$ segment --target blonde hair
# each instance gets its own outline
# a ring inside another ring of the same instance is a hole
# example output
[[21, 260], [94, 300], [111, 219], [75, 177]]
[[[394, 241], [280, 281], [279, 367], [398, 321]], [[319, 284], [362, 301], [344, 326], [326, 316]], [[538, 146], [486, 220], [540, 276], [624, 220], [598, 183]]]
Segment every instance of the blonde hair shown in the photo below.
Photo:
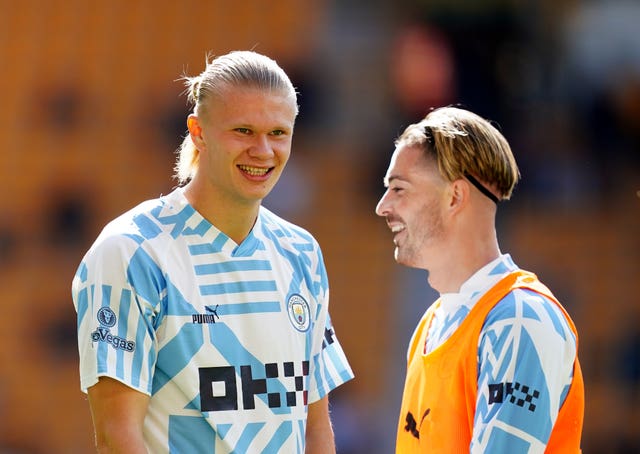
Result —
[[[193, 113], [198, 116], [202, 116], [206, 111], [207, 105], [216, 95], [221, 95], [224, 89], [228, 87], [248, 87], [277, 92], [292, 97], [296, 106], [296, 116], [298, 111], [296, 90], [286, 73], [273, 59], [253, 51], [234, 51], [227, 54], [213, 58], [207, 56], [205, 70], [195, 77], [183, 76], [188, 102], [193, 105]], [[175, 167], [175, 176], [180, 184], [184, 184], [194, 176], [199, 164], [199, 157], [197, 148], [187, 133], [177, 152], [178, 156]]]
[[396, 141], [394, 145], [421, 146], [427, 154], [436, 160], [441, 175], [449, 181], [451, 181], [471, 175], [498, 191], [500, 200], [509, 200], [520, 175], [513, 153], [506, 139], [490, 122], [470, 111], [453, 107], [443, 107], [432, 111], [419, 123], [408, 126]]

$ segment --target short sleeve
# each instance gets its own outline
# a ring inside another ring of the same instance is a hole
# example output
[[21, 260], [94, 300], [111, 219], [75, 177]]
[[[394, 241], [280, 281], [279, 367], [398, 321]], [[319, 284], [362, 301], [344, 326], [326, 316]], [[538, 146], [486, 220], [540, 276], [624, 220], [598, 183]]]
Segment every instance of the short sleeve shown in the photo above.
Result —
[[516, 289], [505, 296], [492, 310], [486, 318], [479, 342], [478, 398], [472, 446], [472, 452], [503, 452], [508, 448], [509, 452], [538, 453], [544, 451], [560, 408], [572, 381], [572, 374], [576, 353], [575, 337], [557, 305], [542, 295], [528, 289]]
[[354, 377], [353, 373], [338, 339], [329, 314], [329, 292], [326, 272], [321, 254], [318, 252], [319, 259], [318, 270], [320, 281], [316, 287], [318, 304], [316, 310], [316, 317], [313, 325], [312, 354], [310, 369], [309, 404], [321, 399], [331, 391]]
[[72, 296], [77, 313], [78, 341], [80, 364], [81, 389], [85, 391], [97, 382], [100, 376], [112, 377], [139, 391], [150, 395], [157, 352], [155, 332], [164, 284], [160, 268], [135, 239], [127, 236], [100, 237], [85, 256], [77, 271], [72, 283]]

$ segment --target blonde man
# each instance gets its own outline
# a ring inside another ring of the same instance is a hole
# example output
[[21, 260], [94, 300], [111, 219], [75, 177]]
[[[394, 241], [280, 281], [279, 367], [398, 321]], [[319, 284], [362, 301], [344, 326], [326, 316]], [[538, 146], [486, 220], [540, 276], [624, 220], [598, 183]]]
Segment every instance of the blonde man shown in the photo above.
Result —
[[489, 122], [466, 110], [447, 107], [432, 111], [419, 123], [409, 126], [398, 139], [385, 179], [386, 191], [376, 209], [377, 214], [384, 217], [393, 234], [396, 261], [403, 265], [428, 270], [428, 282], [441, 296], [426, 312], [415, 331], [408, 350], [407, 372], [397, 435], [397, 453], [489, 453], [494, 454], [579, 453], [584, 406], [583, 382], [577, 355], [577, 331], [567, 312], [534, 274], [520, 269], [508, 254], [500, 253], [495, 226], [496, 205], [510, 197], [520, 174], [507, 141]]
[[238, 51], [212, 59], [200, 75], [185, 80], [194, 109], [187, 119], [188, 134], [181, 148], [176, 168], [181, 187], [158, 199], [147, 201], [109, 223], [84, 257], [73, 282], [73, 296], [78, 315], [81, 386], [88, 394], [99, 452], [108, 453], [324, 453], [336, 452], [328, 408], [328, 392], [354, 377], [330, 322], [328, 282], [319, 245], [307, 231], [287, 222], [260, 205], [277, 182], [289, 158], [297, 108], [296, 93], [287, 75], [272, 59], [254, 52]]

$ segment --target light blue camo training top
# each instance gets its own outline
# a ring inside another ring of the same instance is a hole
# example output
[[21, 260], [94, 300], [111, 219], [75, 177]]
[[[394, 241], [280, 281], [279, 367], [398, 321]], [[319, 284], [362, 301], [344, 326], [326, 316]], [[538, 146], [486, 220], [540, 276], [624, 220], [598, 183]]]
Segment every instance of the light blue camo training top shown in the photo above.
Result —
[[103, 376], [112, 377], [151, 397], [143, 432], [149, 453], [304, 453], [307, 405], [317, 401], [354, 376], [333, 329], [328, 311], [329, 287], [321, 251], [315, 239], [305, 230], [283, 220], [262, 206], [251, 233], [239, 246], [200, 215], [185, 199], [181, 187], [168, 195], [142, 204], [109, 223], [83, 258], [73, 282], [72, 293], [77, 312], [81, 388], [85, 391]]
[[[478, 394], [470, 452], [474, 454], [487, 453], [532, 454], [544, 453], [552, 428], [572, 382], [574, 361], [576, 356], [576, 339], [563, 314], [557, 305], [536, 292], [526, 289], [516, 289], [508, 294], [487, 315], [478, 342]], [[458, 293], [442, 294], [440, 307], [435, 313], [427, 338], [426, 353], [433, 351], [453, 334], [481, 296], [509, 273], [519, 269], [508, 254], [504, 254], [479, 270], [462, 285]], [[517, 387], [520, 393], [526, 390], [535, 411], [522, 412], [519, 407], [506, 400], [502, 402], [496, 401], [495, 386]]]

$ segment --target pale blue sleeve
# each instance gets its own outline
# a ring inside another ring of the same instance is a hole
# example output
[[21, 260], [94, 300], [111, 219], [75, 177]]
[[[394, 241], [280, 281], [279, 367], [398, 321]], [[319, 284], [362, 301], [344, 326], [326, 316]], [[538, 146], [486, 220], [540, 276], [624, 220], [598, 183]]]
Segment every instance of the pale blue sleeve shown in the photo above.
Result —
[[470, 453], [515, 454], [543, 454], [560, 408], [571, 385], [576, 349], [575, 338], [563, 314], [557, 305], [539, 294], [525, 289], [518, 289], [511, 292], [496, 305], [488, 315], [480, 335], [478, 349], [478, 392], [473, 434], [470, 449]]
[[314, 266], [316, 279], [314, 292], [318, 302], [314, 325], [310, 371], [309, 403], [314, 402], [322, 398], [334, 389], [354, 377], [353, 373], [338, 339], [329, 314], [329, 293], [328, 280], [321, 253], [318, 247], [317, 254], [317, 262]]
[[74, 279], [72, 293], [78, 316], [78, 341], [80, 365], [81, 389], [85, 391], [99, 380], [100, 375], [116, 379], [141, 392], [150, 394], [156, 356], [154, 322], [155, 314], [161, 298], [159, 288], [163, 279], [162, 274], [151, 258], [132, 239], [119, 236], [100, 239], [84, 258]]

